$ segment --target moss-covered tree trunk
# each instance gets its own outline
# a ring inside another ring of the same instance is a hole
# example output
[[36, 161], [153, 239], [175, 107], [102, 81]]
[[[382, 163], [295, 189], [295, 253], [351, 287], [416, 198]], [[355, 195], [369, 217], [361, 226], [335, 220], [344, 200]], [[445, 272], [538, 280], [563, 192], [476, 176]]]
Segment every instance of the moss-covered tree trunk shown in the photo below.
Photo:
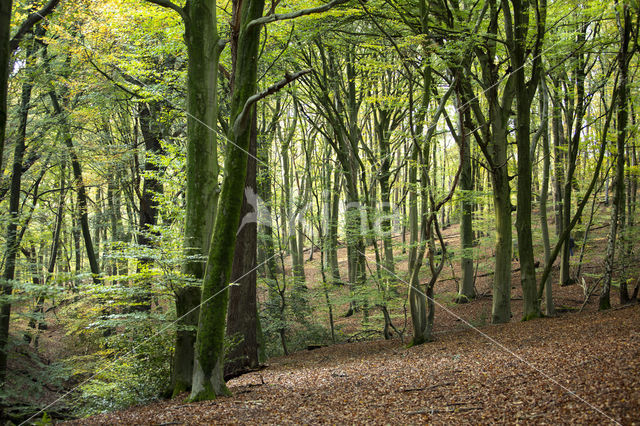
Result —
[[[493, 284], [492, 313], [492, 323], [509, 322], [511, 315], [510, 304], [511, 276], [512, 230], [510, 190], [507, 149], [508, 147], [507, 134], [509, 118], [514, 95], [514, 75], [510, 74], [500, 93], [499, 84], [501, 77], [500, 65], [496, 62], [496, 40], [489, 37], [481, 50], [478, 46], [475, 50], [482, 73], [482, 85], [489, 110], [487, 121], [476, 102], [470, 102], [474, 115], [483, 129], [482, 134], [481, 149], [490, 166], [490, 173], [493, 186], [494, 215], [495, 223], [495, 263]], [[499, 2], [489, 2], [490, 15], [487, 33], [498, 34]], [[471, 89], [464, 86], [469, 99], [473, 100]]]
[[247, 104], [251, 96], [255, 94], [257, 86], [257, 71], [260, 24], [247, 28], [247, 24], [262, 15], [264, 7], [264, 0], [247, 0], [242, 2], [237, 11], [238, 32], [237, 55], [233, 76], [233, 92], [231, 101], [230, 128], [228, 136], [229, 142], [226, 147], [225, 172], [218, 211], [213, 232], [202, 290], [202, 302], [200, 310], [194, 362], [192, 389], [190, 400], [194, 401], [210, 399], [229, 393], [223, 378], [224, 350], [224, 337], [228, 295], [228, 287], [233, 259], [237, 228], [239, 223], [247, 168], [247, 153], [249, 149], [251, 132], [251, 113]]
[[218, 184], [219, 167], [217, 157], [217, 74], [221, 47], [217, 31], [216, 4], [214, 0], [190, 0], [184, 9], [168, 2], [154, 2], [175, 10], [182, 16], [185, 26], [185, 40], [189, 60], [187, 75], [187, 164], [184, 245], [185, 260], [183, 266], [183, 272], [189, 280], [175, 291], [176, 314], [178, 318], [171, 386], [171, 392], [175, 394], [190, 389], [193, 372], [194, 349], [202, 280], [215, 216], [219, 191]]

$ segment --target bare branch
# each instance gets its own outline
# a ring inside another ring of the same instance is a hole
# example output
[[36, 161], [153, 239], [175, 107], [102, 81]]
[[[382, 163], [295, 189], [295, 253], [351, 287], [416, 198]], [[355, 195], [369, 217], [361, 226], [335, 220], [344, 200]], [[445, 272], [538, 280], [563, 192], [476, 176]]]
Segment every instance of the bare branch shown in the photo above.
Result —
[[247, 30], [255, 26], [267, 24], [273, 22], [293, 19], [302, 16], [325, 12], [337, 5], [345, 3], [350, 0], [335, 0], [318, 7], [301, 10], [283, 14], [270, 14], [253, 20], [248, 23], [246, 28]]
[[239, 129], [243, 122], [247, 120], [251, 108], [254, 104], [268, 96], [277, 92], [293, 81], [311, 72], [311, 69], [307, 69], [291, 74], [287, 72], [283, 79], [259, 93], [253, 95], [247, 99], [241, 112], [237, 117], [234, 123], [234, 133], [237, 133], [237, 129]]
[[176, 11], [181, 17], [186, 25], [187, 21], [188, 23], [188, 17], [184, 9], [176, 4], [169, 0], [145, 0], [147, 1], [154, 4]]

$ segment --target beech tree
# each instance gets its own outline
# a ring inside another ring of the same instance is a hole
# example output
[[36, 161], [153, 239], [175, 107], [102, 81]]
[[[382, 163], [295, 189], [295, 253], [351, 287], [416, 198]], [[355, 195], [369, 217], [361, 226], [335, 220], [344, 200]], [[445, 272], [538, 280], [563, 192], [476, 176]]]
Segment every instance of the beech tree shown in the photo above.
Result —
[[[610, 290], [619, 284], [621, 304], [636, 300], [640, 285], [628, 290], [636, 252], [637, 149], [635, 142], [638, 13], [631, 5], [512, 0], [361, 1], [322, 16], [296, 18], [327, 11], [345, 0], [316, 4], [240, 0], [222, 4], [207, 0], [62, 1], [42, 22], [28, 0], [0, 5], [4, 80], [0, 116], [6, 127], [0, 149], [0, 242], [4, 247], [0, 301], [0, 373], [7, 409], [23, 390], [11, 381], [24, 371], [11, 367], [24, 348], [36, 358], [49, 340], [46, 324], [54, 324], [87, 353], [67, 361], [75, 369], [98, 374], [80, 385], [78, 410], [86, 414], [189, 390], [191, 402], [229, 394], [225, 380], [260, 367], [264, 350], [271, 356], [338, 342], [381, 336], [414, 345], [430, 342], [448, 303], [460, 303], [455, 313], [470, 324], [507, 322], [522, 309], [524, 320], [539, 318], [544, 295], [545, 315], [555, 315], [554, 295], [575, 292], [575, 286], [557, 292], [553, 287], [578, 280], [587, 304], [595, 290], [602, 310], [611, 308]], [[481, 308], [471, 320], [463, 303]], [[579, 259], [569, 257], [573, 239], [580, 251]], [[43, 0], [32, 4], [53, 9], [58, 2]], [[337, 312], [363, 317], [337, 320]], [[580, 221], [589, 203], [589, 221]], [[602, 256], [589, 255], [595, 245]], [[591, 268], [601, 258], [603, 269]]]
[[205, 272], [205, 260], [209, 250], [220, 190], [218, 184], [217, 120], [218, 116], [217, 97], [218, 68], [221, 50], [225, 47], [217, 32], [216, 2], [211, 0], [188, 0], [183, 8], [169, 0], [147, 0], [153, 3], [176, 11], [183, 19], [188, 58], [187, 87], [187, 161], [186, 204], [184, 238], [185, 262], [182, 271], [192, 279], [176, 291], [176, 312], [178, 319], [171, 390], [174, 395], [191, 388], [193, 372], [194, 352], [201, 296], [200, 284]]

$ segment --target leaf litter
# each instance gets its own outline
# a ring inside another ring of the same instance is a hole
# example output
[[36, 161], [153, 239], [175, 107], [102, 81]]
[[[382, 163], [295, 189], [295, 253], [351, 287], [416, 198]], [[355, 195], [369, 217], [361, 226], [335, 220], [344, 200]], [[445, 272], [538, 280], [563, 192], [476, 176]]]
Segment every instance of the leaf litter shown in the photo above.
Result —
[[[439, 334], [434, 342], [408, 348], [399, 340], [346, 343], [293, 354], [271, 360], [268, 368], [239, 377], [227, 383], [234, 396], [199, 403], [185, 404], [186, 393], [173, 399], [74, 421], [68, 424], [106, 425], [123, 424], [180, 425], [185, 424], [478, 424], [640, 424], [640, 304], [600, 313], [591, 311], [529, 321], [480, 327], [483, 334], [471, 329]], [[491, 341], [488, 337], [506, 347], [508, 351]]]

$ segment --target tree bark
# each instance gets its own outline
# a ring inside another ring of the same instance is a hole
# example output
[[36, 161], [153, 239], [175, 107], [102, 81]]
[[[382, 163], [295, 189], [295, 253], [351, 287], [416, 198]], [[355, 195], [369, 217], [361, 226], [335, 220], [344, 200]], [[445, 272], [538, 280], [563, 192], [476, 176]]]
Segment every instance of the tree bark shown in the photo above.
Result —
[[247, 371], [257, 368], [259, 364], [258, 317], [257, 313], [256, 286], [257, 273], [256, 268], [257, 242], [257, 220], [247, 220], [257, 213], [257, 205], [255, 197], [256, 191], [256, 149], [257, 141], [256, 116], [254, 112], [252, 119], [253, 120], [250, 146], [248, 158], [244, 194], [240, 216], [242, 220], [237, 233], [235, 249], [231, 274], [231, 282], [235, 284], [229, 288], [229, 298], [226, 335], [232, 346], [224, 365], [224, 376], [225, 380], [235, 377]]
[[[228, 284], [231, 271], [237, 228], [239, 223], [247, 169], [247, 152], [249, 148], [251, 136], [251, 110], [254, 106], [248, 104], [251, 97], [257, 92], [257, 70], [260, 26], [246, 27], [252, 20], [262, 16], [265, 0], [245, 0], [236, 11], [237, 27], [233, 27], [231, 32], [238, 31], [237, 57], [232, 78], [233, 84], [229, 134], [225, 162], [225, 176], [220, 197], [219, 213], [216, 217], [202, 289], [202, 302], [199, 317], [191, 395], [189, 399], [195, 401], [211, 399], [217, 396], [229, 394], [223, 376], [224, 354], [223, 344], [228, 297]], [[210, 13], [215, 17], [214, 4]]]
[[12, 4], [12, 0], [7, 0], [0, 3], [0, 171], [4, 176], [3, 161], [7, 115], [7, 96], [9, 72], [9, 64], [11, 55], [10, 42], [9, 44], [10, 36]]
[[[550, 150], [548, 126], [548, 117], [549, 101], [548, 90], [543, 81], [540, 88], [541, 96], [541, 114], [542, 138], [543, 160], [543, 177], [539, 202], [541, 230], [543, 241], [545, 265], [549, 264], [550, 256], [550, 242], [548, 226], [547, 208], [550, 168]], [[550, 279], [541, 284], [545, 286], [545, 307], [547, 316], [551, 316], [555, 315], [555, 308], [552, 293], [552, 283]]]
[[[10, 318], [12, 305], [8, 300], [12, 294], [16, 268], [16, 260], [19, 247], [18, 233], [17, 231], [20, 220], [20, 201], [23, 161], [25, 149], [26, 132], [33, 85], [28, 74], [32, 71], [31, 58], [34, 52], [33, 42], [27, 47], [26, 58], [26, 80], [22, 85], [18, 130], [14, 149], [9, 200], [9, 222], [6, 230], [5, 257], [0, 294], [4, 300], [0, 305], [0, 390], [3, 390], [6, 383]], [[1, 410], [0, 417], [5, 413]]]
[[[144, 170], [145, 174], [139, 201], [139, 231], [137, 237], [138, 244], [150, 249], [154, 246], [153, 241], [154, 232], [153, 227], [157, 225], [158, 217], [158, 207], [157, 197], [163, 193], [163, 186], [157, 175], [159, 171], [157, 160], [153, 157], [164, 154], [161, 144], [161, 130], [155, 116], [158, 112], [157, 104], [153, 103], [140, 104], [138, 109], [140, 128], [144, 144], [145, 152]], [[151, 306], [151, 283], [146, 282], [139, 290], [141, 293], [136, 302], [137, 310], [150, 312]], [[152, 262], [148, 256], [143, 256], [138, 259], [139, 263], [138, 272], [142, 272]]]
[[[523, 292], [523, 320], [540, 317], [540, 305], [537, 298], [537, 289], [535, 272], [533, 246], [533, 239], [531, 227], [531, 209], [532, 175], [530, 129], [531, 104], [537, 88], [541, 69], [540, 47], [544, 38], [546, 14], [546, 1], [536, 2], [536, 28], [530, 80], [527, 82], [525, 76], [525, 62], [527, 58], [527, 37], [529, 30], [529, 0], [503, 0], [503, 13], [505, 21], [505, 29], [510, 56], [511, 64], [514, 70], [514, 84], [516, 103], [516, 135], [518, 159], [517, 164], [518, 175], [517, 186], [517, 203], [516, 224], [521, 274], [521, 284]], [[510, 9], [509, 3], [514, 7]]]
[[[462, 252], [461, 261], [461, 267], [462, 275], [456, 299], [457, 303], [465, 303], [476, 297], [474, 285], [473, 250], [474, 237], [473, 228], [473, 205], [471, 193], [474, 185], [471, 166], [471, 161], [470, 142], [467, 133], [467, 129], [472, 129], [472, 125], [465, 125], [470, 119], [467, 108], [463, 108], [458, 110], [458, 117], [459, 135], [458, 142], [461, 146], [461, 150], [462, 154], [460, 160], [461, 165], [460, 184], [460, 194], [461, 198], [460, 205], [461, 209], [460, 230], [460, 239]], [[459, 108], [461, 108], [464, 103], [461, 91], [457, 89], [457, 101]]]
[[84, 184], [81, 165], [76, 153], [76, 149], [73, 143], [70, 126], [67, 117], [64, 113], [58, 99], [57, 93], [53, 90], [49, 92], [54, 110], [54, 114], [60, 119], [63, 130], [65, 146], [67, 146], [72, 165], [72, 169], [77, 196], [78, 222], [79, 220], [82, 235], [85, 245], [86, 252], [89, 263], [93, 281], [97, 284], [101, 282], [100, 275], [100, 270], [94, 249], [88, 217], [88, 210], [86, 188]]
[[[214, 222], [216, 217], [219, 193], [218, 180], [219, 170], [217, 148], [217, 82], [219, 59], [222, 46], [217, 30], [216, 3], [212, 0], [190, 0], [183, 9], [169, 0], [147, 0], [152, 3], [175, 10], [181, 17], [185, 26], [185, 42], [189, 59], [187, 73], [187, 178], [184, 247], [185, 259], [182, 272], [191, 279], [175, 290], [177, 321], [177, 328], [171, 386], [173, 395], [192, 388], [194, 349], [200, 306], [201, 282], [205, 273], [205, 260], [209, 250]], [[222, 363], [219, 364], [220, 378], [222, 373]]]
[[[617, 131], [615, 176], [613, 200], [605, 264], [605, 272], [599, 302], [599, 310], [611, 309], [610, 296], [610, 289], [612, 281], [618, 232], [622, 233], [620, 218], [624, 215], [625, 207], [624, 179], [626, 130], [628, 119], [627, 101], [628, 95], [628, 75], [630, 28], [630, 13], [627, 4], [623, 4], [622, 9], [623, 13], [622, 20], [618, 14], [618, 27], [620, 35], [620, 49], [618, 55], [619, 84], [618, 89], [617, 122]], [[626, 283], [623, 276], [620, 280], [620, 303], [626, 303], [629, 298]]]

